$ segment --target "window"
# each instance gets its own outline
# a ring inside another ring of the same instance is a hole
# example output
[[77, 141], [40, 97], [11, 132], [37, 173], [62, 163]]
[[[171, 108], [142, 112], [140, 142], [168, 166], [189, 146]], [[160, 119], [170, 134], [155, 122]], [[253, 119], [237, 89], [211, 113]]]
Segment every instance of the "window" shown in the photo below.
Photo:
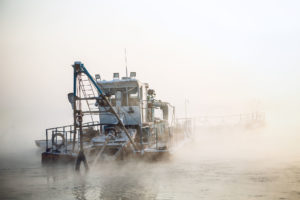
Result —
[[138, 91], [137, 87], [131, 87], [133, 88], [128, 88], [129, 100], [128, 98], [129, 103], [128, 101], [128, 106], [138, 106], [139, 104]]

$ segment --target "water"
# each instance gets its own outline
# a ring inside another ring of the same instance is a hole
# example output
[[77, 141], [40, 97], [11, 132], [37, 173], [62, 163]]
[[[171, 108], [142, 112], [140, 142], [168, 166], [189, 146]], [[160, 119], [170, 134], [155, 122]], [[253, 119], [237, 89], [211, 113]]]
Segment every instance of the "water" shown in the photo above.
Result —
[[[6, 166], [2, 162], [0, 173], [0, 199], [69, 199], [88, 200], [99, 199], [132, 200], [155, 199], [159, 200], [168, 199], [213, 199], [217, 200], [248, 199], [271, 199], [300, 199], [300, 159], [293, 155], [291, 156], [286, 154], [285, 159], [277, 153], [269, 154], [275, 151], [258, 151], [263, 152], [257, 155], [255, 149], [260, 149], [258, 145], [253, 148], [252, 141], [258, 144], [264, 139], [259, 140], [262, 136], [232, 136], [211, 135], [203, 137], [192, 143], [168, 161], [152, 162], [131, 161], [118, 163], [100, 163], [87, 173], [82, 172], [79, 174], [75, 173], [72, 166], [41, 167], [39, 155], [31, 151], [26, 152], [28, 159], [18, 162], [23, 156], [22, 155]], [[248, 147], [244, 146], [243, 141], [247, 141]]]

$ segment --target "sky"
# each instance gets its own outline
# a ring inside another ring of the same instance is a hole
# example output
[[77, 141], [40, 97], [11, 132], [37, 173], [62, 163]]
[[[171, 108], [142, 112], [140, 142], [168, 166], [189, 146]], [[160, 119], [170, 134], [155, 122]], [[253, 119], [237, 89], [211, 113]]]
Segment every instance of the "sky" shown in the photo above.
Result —
[[151, 88], [155, 89], [158, 97], [175, 105], [179, 117], [184, 114], [184, 101], [188, 99], [187, 109], [190, 116], [198, 116], [210, 114], [231, 114], [249, 112], [258, 110], [265, 111], [270, 118], [275, 115], [282, 117], [282, 113], [291, 118], [296, 126], [299, 118], [300, 104], [300, 57], [300, 22], [300, 1], [270, 1], [266, 0], [240, 1], [235, 0], [185, 1], [168, 0], [164, 1], [87, 1], [54, 0], [48, 1], [29, 0], [25, 1], [7, 0], [0, 0], [0, 47], [1, 69], [0, 90], [1, 94], [0, 115], [2, 140], [8, 138], [9, 134], [21, 130], [35, 137], [42, 135], [45, 128], [72, 122], [72, 111], [67, 98], [67, 93], [72, 91], [72, 70], [71, 66], [74, 61], [82, 61], [91, 74], [100, 74], [103, 79], [110, 80], [113, 72], [119, 72], [125, 76], [124, 48], [127, 48], [128, 71], [137, 71], [137, 78], [144, 82], [148, 82]]

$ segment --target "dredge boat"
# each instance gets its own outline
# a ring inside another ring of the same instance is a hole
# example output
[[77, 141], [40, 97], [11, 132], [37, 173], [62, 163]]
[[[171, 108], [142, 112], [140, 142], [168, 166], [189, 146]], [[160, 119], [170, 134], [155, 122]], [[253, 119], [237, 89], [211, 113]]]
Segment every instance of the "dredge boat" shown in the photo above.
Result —
[[51, 128], [46, 129], [46, 140], [37, 140], [36, 144], [46, 150], [42, 154], [42, 162], [45, 163], [56, 161], [71, 162], [76, 161], [76, 169], [79, 169], [81, 161], [88, 167], [88, 160], [102, 160], [107, 158], [112, 159], [124, 159], [129, 157], [146, 158], [154, 159], [172, 153], [175, 149], [192, 135], [191, 124], [192, 120], [187, 118], [175, 119], [175, 108], [170, 103], [155, 99], [156, 94], [154, 90], [149, 88], [148, 83], [144, 83], [136, 79], [136, 72], [131, 72], [129, 78], [128, 76], [120, 78], [118, 73], [113, 73], [113, 80], [105, 81], [97, 74], [93, 78], [81, 62], [75, 62], [73, 66], [74, 79], [73, 84], [74, 85], [73, 92], [68, 94], [68, 99], [72, 106], [74, 120], [72, 124], [64, 126]]

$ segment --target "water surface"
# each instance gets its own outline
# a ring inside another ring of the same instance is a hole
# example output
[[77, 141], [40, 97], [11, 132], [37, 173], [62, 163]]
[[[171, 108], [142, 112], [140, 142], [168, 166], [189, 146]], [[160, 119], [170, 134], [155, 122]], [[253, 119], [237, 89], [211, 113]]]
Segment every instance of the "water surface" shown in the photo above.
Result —
[[[113, 163], [115, 162], [100, 163], [92, 168], [88, 173], [75, 173], [72, 166], [41, 167], [39, 155], [31, 152], [34, 159], [26, 159], [27, 161], [11, 163], [9, 167], [2, 163], [0, 173], [0, 199], [41, 199], [45, 200], [58, 199], [77, 199], [84, 200], [101, 199], [132, 200], [155, 199], [159, 200], [168, 199], [211, 199], [220, 200], [245, 199], [249, 200], [254, 199], [292, 199], [296, 200], [300, 199], [300, 159], [276, 159], [266, 156], [248, 156], [247, 152], [238, 152], [234, 150], [246, 150], [236, 148], [230, 149], [225, 145], [227, 141], [215, 142], [215, 136], [201, 138], [202, 143], [192, 143], [182, 151], [177, 154], [171, 159], [167, 161], [152, 162], [132, 161]], [[212, 153], [217, 145], [219, 149]], [[209, 142], [214, 141], [214, 145]]]

